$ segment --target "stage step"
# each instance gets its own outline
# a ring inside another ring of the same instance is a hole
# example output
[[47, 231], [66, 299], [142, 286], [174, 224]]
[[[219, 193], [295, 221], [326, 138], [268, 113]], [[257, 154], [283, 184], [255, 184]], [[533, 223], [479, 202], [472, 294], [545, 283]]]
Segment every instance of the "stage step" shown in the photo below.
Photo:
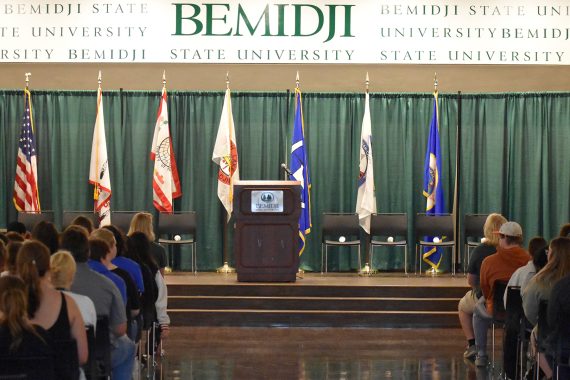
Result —
[[459, 300], [465, 293], [467, 288], [463, 286], [426, 287], [422, 286], [305, 286], [281, 284], [245, 284], [235, 285], [169, 285], [168, 311], [174, 325], [191, 326], [281, 326], [344, 327], [458, 327], [457, 306]]

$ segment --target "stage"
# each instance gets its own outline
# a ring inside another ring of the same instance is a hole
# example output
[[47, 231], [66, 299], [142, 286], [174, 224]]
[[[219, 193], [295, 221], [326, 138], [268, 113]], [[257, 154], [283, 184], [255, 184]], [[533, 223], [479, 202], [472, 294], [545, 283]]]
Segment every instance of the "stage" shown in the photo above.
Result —
[[166, 275], [169, 295], [168, 309], [174, 326], [247, 326], [266, 327], [277, 326], [300, 327], [458, 327], [457, 303], [468, 289], [466, 278], [462, 275], [417, 276], [412, 274], [406, 276], [402, 273], [381, 273], [370, 276], [360, 276], [355, 273], [306, 273], [294, 283], [262, 283], [238, 282], [236, 274], [221, 274], [206, 272], [195, 275], [191, 273], [174, 272]]

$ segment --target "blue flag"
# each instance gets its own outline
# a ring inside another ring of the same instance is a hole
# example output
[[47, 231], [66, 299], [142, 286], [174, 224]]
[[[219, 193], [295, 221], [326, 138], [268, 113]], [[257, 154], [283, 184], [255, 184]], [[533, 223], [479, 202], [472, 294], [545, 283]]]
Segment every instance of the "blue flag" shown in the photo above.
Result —
[[295, 90], [295, 112], [294, 127], [292, 139], [290, 168], [292, 173], [290, 180], [301, 181], [301, 213], [299, 221], [299, 256], [304, 252], [306, 236], [310, 233], [312, 225], [311, 218], [311, 211], [310, 196], [311, 182], [309, 172], [308, 163], [305, 145], [303, 116], [301, 98], [301, 92], [297, 87]]
[[[438, 110], [437, 99], [437, 91], [434, 95], [432, 120], [431, 118], [424, 168], [424, 179], [423, 194], [426, 198], [426, 214], [430, 214], [435, 215], [445, 213], [443, 190], [441, 179], [441, 152], [439, 132]], [[423, 255], [423, 260], [437, 270], [442, 260], [442, 255], [441, 248], [427, 248]], [[426, 241], [432, 241], [433, 237], [426, 237]], [[442, 240], [446, 237], [438, 237]]]

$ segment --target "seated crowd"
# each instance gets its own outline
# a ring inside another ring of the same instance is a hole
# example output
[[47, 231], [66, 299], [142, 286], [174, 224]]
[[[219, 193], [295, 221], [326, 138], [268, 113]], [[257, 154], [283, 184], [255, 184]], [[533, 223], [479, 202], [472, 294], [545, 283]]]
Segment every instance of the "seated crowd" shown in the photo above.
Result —
[[[511, 379], [522, 378], [526, 375], [550, 379], [561, 373], [553, 370], [553, 365], [562, 365], [562, 371], [568, 371], [568, 348], [562, 349], [563, 344], [570, 343], [570, 328], [568, 323], [570, 315], [570, 224], [565, 224], [556, 238], [548, 243], [543, 237], [534, 237], [529, 242], [528, 250], [523, 248], [523, 231], [518, 223], [507, 220], [499, 214], [490, 214], [485, 223], [482, 243], [474, 249], [468, 263], [467, 280], [471, 289], [459, 302], [459, 319], [467, 341], [467, 348], [464, 354], [465, 359], [474, 360], [476, 367], [486, 367], [489, 363], [487, 351], [487, 336], [490, 325], [497, 321], [504, 323], [503, 350], [503, 366], [505, 377]], [[524, 360], [527, 355], [535, 360], [528, 363]], [[563, 372], [562, 379], [570, 374]], [[520, 351], [521, 344], [526, 353]]]
[[104, 335], [109, 346], [104, 348], [110, 357], [109, 375], [114, 379], [127, 380], [133, 378], [137, 346], [143, 331], [153, 328], [158, 340], [167, 337], [170, 320], [166, 313], [167, 291], [163, 276], [166, 259], [165, 250], [153, 241], [151, 213], [139, 213], [134, 216], [127, 236], [112, 224], [95, 230], [89, 219], [80, 216], [60, 234], [52, 222], [38, 222], [30, 233], [21, 223], [13, 222], [8, 227], [8, 232], [0, 235], [0, 375], [18, 375], [19, 370], [35, 378], [40, 370], [23, 367], [32, 362], [38, 364], [47, 363], [40, 373], [43, 379], [78, 379], [99, 377], [100, 373], [91, 373], [94, 368], [98, 370], [99, 366], [87, 366], [88, 361], [95, 360], [95, 353], [90, 351], [87, 333], [97, 334], [97, 328], [108, 333]]

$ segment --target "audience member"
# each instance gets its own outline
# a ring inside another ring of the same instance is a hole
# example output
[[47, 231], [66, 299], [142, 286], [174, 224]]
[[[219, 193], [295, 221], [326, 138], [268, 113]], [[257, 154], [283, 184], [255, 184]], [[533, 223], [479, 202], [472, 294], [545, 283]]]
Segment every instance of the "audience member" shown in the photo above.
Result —
[[71, 223], [71, 225], [75, 225], [83, 227], [87, 230], [89, 236], [94, 229], [94, 226], [92, 220], [87, 217], [80, 215], [79, 214]]
[[495, 232], [507, 221], [502, 215], [495, 213], [491, 213], [486, 219], [483, 230], [484, 236], [484, 241], [473, 250], [470, 256], [467, 271], [467, 281], [471, 288], [460, 301], [458, 305], [459, 317], [460, 322], [467, 341], [467, 348], [464, 354], [464, 358], [468, 359], [472, 359], [476, 356], [477, 352], [475, 344], [475, 337], [473, 329], [473, 312], [478, 299], [482, 296], [479, 279], [481, 264], [485, 258], [496, 252], [499, 241], [499, 237]]
[[562, 225], [560, 230], [559, 235], [561, 237], [570, 237], [570, 223], [565, 223], [567, 224]]
[[51, 275], [51, 282], [56, 289], [62, 291], [74, 299], [81, 313], [85, 326], [92, 326], [96, 328], [97, 316], [93, 302], [89, 297], [69, 291], [74, 279], [76, 271], [76, 265], [75, 261], [69, 252], [65, 251], [58, 251], [50, 257]]
[[127, 299], [126, 284], [122, 278], [109, 270], [107, 266], [111, 261], [113, 253], [108, 245], [104, 240], [95, 238], [89, 238], [90, 259], [88, 260], [88, 264], [91, 269], [103, 275], [111, 280], [120, 291], [124, 304], [127, 305]]
[[8, 238], [7, 238], [5, 233], [0, 233], [0, 241], [1, 241], [6, 245], [7, 245], [9, 241]]
[[120, 229], [113, 225], [108, 225], [101, 228], [111, 231], [113, 234], [115, 239], [117, 252], [116, 257], [112, 261], [112, 263], [128, 272], [134, 280], [140, 294], [144, 293], [144, 286], [141, 269], [139, 264], [133, 260], [126, 257], [127, 243], [127, 238]]
[[150, 243], [146, 235], [141, 232], [134, 232], [128, 239], [127, 243], [128, 247], [127, 253], [128, 257], [138, 263], [141, 269], [145, 290], [141, 299], [141, 309], [143, 316], [143, 324], [142, 328], [146, 330], [150, 328], [151, 324], [156, 321], [156, 310], [155, 303], [158, 296], [158, 287], [155, 280], [155, 275], [158, 271], [158, 267], [154, 261], [154, 259], [150, 254]]
[[[520, 294], [533, 276], [544, 267], [547, 261], [547, 253], [548, 245], [546, 241], [543, 237], [534, 237], [529, 241], [528, 250], [532, 258], [525, 266], [519, 268], [514, 272], [509, 281], [503, 297], [505, 308], [507, 308], [507, 300], [509, 287], [520, 287]], [[517, 373], [517, 347], [520, 329], [521, 320], [524, 316], [524, 312], [511, 314], [511, 318], [505, 321], [503, 344], [503, 368], [508, 378], [516, 379]]]
[[43, 243], [49, 248], [50, 254], [54, 254], [58, 249], [59, 243], [58, 241], [59, 237], [59, 233], [57, 229], [54, 224], [48, 221], [39, 221], [34, 227], [31, 234], [32, 238], [39, 241]]
[[76, 340], [79, 365], [86, 363], [88, 354], [87, 339], [83, 320], [75, 301], [54, 288], [50, 281], [50, 256], [48, 248], [42, 243], [34, 240], [24, 242], [18, 254], [17, 263], [18, 274], [26, 284], [28, 296], [28, 315], [32, 323], [40, 326], [45, 329], [55, 343], [59, 341], [68, 341], [72, 339]]
[[[558, 281], [570, 273], [570, 238], [563, 237], [559, 237], [551, 240], [548, 253], [548, 261], [544, 268], [532, 278], [522, 293], [523, 307], [525, 315], [532, 324], [536, 325], [538, 321], [538, 310], [541, 301], [549, 301], [552, 289]], [[552, 370], [544, 355], [540, 355], [540, 367], [548, 378], [552, 378]], [[536, 331], [534, 330], [531, 341], [536, 350]]]
[[508, 287], [513, 286], [520, 287], [521, 294], [528, 284], [532, 277], [546, 265], [548, 258], [547, 260], [548, 242], [542, 237], [534, 237], [529, 242], [528, 251], [532, 259], [524, 266], [517, 269], [513, 274], [509, 280], [504, 295], [504, 305], [507, 306], [507, 299]]
[[73, 292], [88, 296], [93, 301], [98, 316], [106, 316], [109, 320], [111, 344], [112, 374], [113, 379], [122, 380], [131, 378], [134, 363], [135, 351], [135, 344], [126, 336], [127, 326], [127, 320], [120, 292], [113, 282], [104, 276], [91, 270], [87, 263], [89, 256], [89, 245], [87, 232], [85, 228], [75, 225], [71, 225], [65, 229], [60, 238], [60, 247], [70, 252], [76, 261], [77, 267], [76, 275], [71, 288]]
[[27, 317], [28, 312], [27, 293], [26, 286], [20, 277], [10, 276], [0, 278], [0, 362], [2, 357], [52, 357], [54, 355], [51, 344], [51, 339], [46, 331], [42, 327], [32, 325]]
[[552, 330], [552, 336], [555, 337], [563, 336], [570, 337], [570, 324], [567, 322], [570, 321], [570, 274], [564, 277], [557, 282], [552, 289], [548, 305], [547, 319], [549, 325]]
[[7, 232], [14, 232], [22, 236], [23, 239], [27, 238], [27, 234], [28, 232], [24, 224], [20, 222], [16, 221], [12, 221], [14, 222], [10, 222], [7, 226]]
[[16, 276], [17, 274], [17, 269], [16, 264], [18, 252], [21, 247], [23, 243], [19, 241], [12, 241], [6, 246], [7, 254], [7, 258], [5, 267], [5, 271], [1, 273], [1, 276], [9, 275]]
[[164, 276], [164, 269], [167, 263], [165, 248], [155, 242], [155, 235], [153, 231], [153, 225], [152, 214], [143, 212], [137, 214], [132, 218], [128, 234], [129, 238], [134, 232], [141, 232], [145, 234], [150, 243], [150, 252], [159, 268], [160, 273]]
[[6, 246], [3, 241], [0, 241], [0, 274], [7, 270], [7, 264], [8, 256]]
[[[113, 264], [111, 260], [115, 258], [117, 253], [116, 242], [113, 234], [110, 230], [101, 228], [94, 231], [91, 235], [91, 239], [100, 239], [108, 244], [109, 250], [106, 255], [105, 259], [101, 259], [101, 263], [109, 270], [123, 280], [126, 286], [127, 298], [126, 306], [127, 318], [129, 321], [129, 326], [139, 313], [140, 311], [140, 305], [139, 294], [133, 279], [129, 273]], [[134, 341], [137, 335], [132, 331], [131, 330], [129, 336]], [[92, 249], [91, 255], [93, 255], [93, 251]]]
[[167, 289], [162, 274], [159, 272], [158, 267], [149, 251], [150, 243], [144, 233], [136, 232], [129, 237], [129, 252], [133, 252], [137, 256], [142, 268], [149, 268], [152, 279], [149, 285], [145, 284], [145, 289], [152, 288], [153, 292], [152, 296], [147, 296], [146, 290], [143, 298], [144, 328], [148, 329], [153, 327], [154, 322], [158, 322], [158, 327], [154, 329], [155, 337], [155, 346], [150, 349], [156, 350], [161, 338], [168, 337], [170, 320], [166, 312], [167, 308]]
[[502, 225], [499, 230], [499, 242], [496, 253], [489, 256], [483, 260], [480, 273], [480, 285], [483, 296], [478, 301], [475, 307], [473, 317], [473, 325], [478, 353], [475, 362], [478, 367], [482, 367], [486, 366], [488, 362], [487, 349], [487, 333], [492, 320], [494, 288], [496, 281], [502, 281], [507, 282], [516, 269], [526, 264], [530, 258], [529, 254], [521, 245], [523, 241], [523, 235], [521, 226], [518, 223], [510, 221]]
[[17, 232], [13, 231], [10, 231], [5, 234], [5, 236], [9, 242], [14, 241], [20, 242], [24, 242], [25, 241], [25, 237]]

